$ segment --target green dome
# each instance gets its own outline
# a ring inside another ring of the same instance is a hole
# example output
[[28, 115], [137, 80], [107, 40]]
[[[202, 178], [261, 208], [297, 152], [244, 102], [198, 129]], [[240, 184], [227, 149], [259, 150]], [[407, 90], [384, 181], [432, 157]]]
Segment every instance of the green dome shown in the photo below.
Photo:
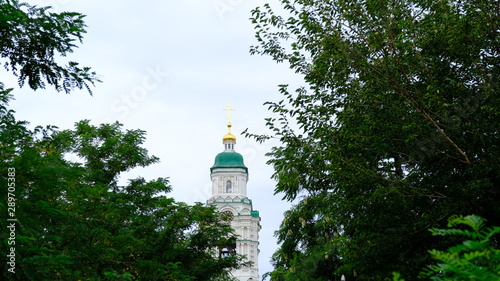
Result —
[[236, 152], [221, 152], [215, 157], [215, 161], [213, 166], [211, 168], [211, 172], [216, 168], [241, 168], [245, 169], [246, 173], [248, 170], [244, 163], [242, 155]]

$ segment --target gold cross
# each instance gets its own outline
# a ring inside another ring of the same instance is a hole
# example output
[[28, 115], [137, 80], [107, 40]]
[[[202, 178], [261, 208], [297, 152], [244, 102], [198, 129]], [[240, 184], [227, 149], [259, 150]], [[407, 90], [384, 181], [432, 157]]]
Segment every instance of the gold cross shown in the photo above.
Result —
[[230, 104], [228, 104], [226, 109], [225, 107], [223, 110], [228, 111], [228, 114], [227, 119], [229, 123], [232, 116], [231, 115], [231, 111], [235, 111], [237, 109], [232, 108], [232, 105]]

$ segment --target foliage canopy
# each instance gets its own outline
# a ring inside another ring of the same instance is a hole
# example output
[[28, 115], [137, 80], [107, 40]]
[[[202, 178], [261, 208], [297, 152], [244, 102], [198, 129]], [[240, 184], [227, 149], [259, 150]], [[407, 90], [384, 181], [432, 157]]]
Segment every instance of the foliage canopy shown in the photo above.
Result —
[[431, 229], [432, 235], [447, 236], [460, 236], [468, 239], [459, 244], [450, 248], [446, 251], [434, 250], [430, 251], [432, 257], [439, 262], [430, 266], [420, 275], [423, 277], [431, 277], [430, 279], [435, 281], [460, 280], [500, 280], [500, 249], [495, 247], [493, 243], [500, 233], [500, 226], [489, 228], [485, 227], [483, 219], [477, 216], [469, 215], [471, 216], [454, 216], [450, 217], [448, 227], [456, 227], [462, 225], [468, 226], [471, 230], [458, 228], [446, 229]]
[[77, 62], [70, 61], [65, 65], [61, 65], [55, 61], [60, 56], [64, 57], [78, 47], [75, 42], [82, 42], [85, 31], [84, 15], [74, 12], [66, 12], [58, 13], [50, 12], [50, 7], [40, 7], [34, 6], [14, 0], [0, 0], [0, 55], [5, 69], [12, 72], [18, 79], [19, 86], [24, 86], [26, 82], [32, 90], [43, 89], [48, 85], [54, 86], [56, 90], [68, 93], [75, 88], [81, 89], [85, 88], [91, 93], [90, 85], [100, 81], [96, 73], [91, 71], [90, 67], [80, 67]]
[[[149, 155], [142, 145], [145, 140], [145, 132], [140, 130], [123, 130], [120, 123], [92, 126], [88, 120], [77, 122], [73, 130], [59, 130], [52, 126], [29, 129], [27, 122], [17, 121], [6, 104], [11, 97], [10, 91], [0, 88], [0, 185], [6, 187], [11, 182], [8, 175], [15, 172], [15, 190], [0, 194], [0, 211], [2, 219], [6, 221], [12, 211], [16, 217], [15, 240], [7, 230], [0, 233], [1, 248], [2, 280], [230, 280], [229, 271], [243, 265], [242, 256], [219, 257], [217, 250], [232, 242], [235, 236], [229, 225], [223, 222], [214, 208], [198, 203], [191, 206], [165, 196], [171, 189], [166, 178], [147, 181], [141, 177], [129, 180], [126, 186], [117, 185], [120, 174], [135, 167], [143, 167], [157, 162], [159, 158]], [[15, 247], [15, 274], [8, 271], [10, 247]], [[7, 197], [16, 199], [14, 209], [6, 202], [11, 202]]]
[[[9, 218], [9, 231], [0, 231], [0, 261], [2, 265], [1, 280], [232, 280], [229, 271], [246, 265], [241, 255], [219, 256], [219, 249], [235, 242], [235, 235], [229, 225], [222, 221], [216, 209], [200, 204], [188, 205], [167, 196], [171, 189], [167, 177], [148, 181], [141, 177], [130, 179], [124, 187], [117, 183], [121, 174], [136, 167], [145, 167], [160, 161], [143, 147], [145, 132], [141, 130], [124, 130], [120, 123], [93, 125], [87, 120], [77, 122], [73, 130], [59, 130], [53, 126], [29, 128], [29, 122], [16, 120], [13, 110], [9, 109], [8, 103], [12, 98], [12, 89], [7, 89], [0, 83], [0, 186], [9, 188], [0, 194], [0, 216], [4, 222]], [[70, 92], [74, 88], [85, 88], [91, 93], [89, 85], [100, 80], [88, 67], [80, 68], [76, 62], [69, 62], [65, 67], [55, 62], [57, 56], [65, 56], [76, 48], [75, 41], [81, 41], [85, 26], [82, 14], [69, 12], [51, 13], [49, 7], [38, 7], [12, 0], [0, 0], [0, 54], [5, 68], [16, 76], [21, 87], [27, 82], [34, 91], [51, 84], [58, 91]]]
[[[422, 279], [428, 279], [438, 281], [469, 280], [479, 281], [480, 280], [500, 280], [500, 251], [499, 247], [494, 245], [495, 238], [500, 234], [500, 227], [485, 227], [484, 219], [474, 215], [466, 216], [453, 216], [448, 219], [448, 227], [455, 227], [450, 229], [430, 229], [433, 235], [458, 237], [465, 240], [451, 247], [444, 251], [434, 249], [430, 251], [433, 259], [438, 262], [428, 266], [419, 276]], [[403, 281], [405, 280], [400, 278], [400, 273], [395, 273], [393, 280]], [[468, 227], [463, 230], [463, 226]]]
[[274, 132], [274, 136], [256, 136], [260, 141], [272, 137], [280, 138], [282, 145], [273, 148], [269, 155], [277, 185], [275, 191], [296, 204], [287, 212], [280, 228], [276, 234], [282, 245], [272, 258], [276, 270], [266, 275], [273, 280], [338, 280], [343, 273], [350, 280], [382, 280], [390, 277], [392, 271], [399, 271], [405, 276], [417, 276], [420, 270], [432, 260], [426, 251], [453, 244], [453, 237], [431, 237], [427, 229], [444, 226], [449, 215], [476, 214], [495, 224], [500, 223], [500, 138], [500, 97], [499, 93], [500, 69], [500, 8], [497, 1], [406, 0], [382, 1], [297, 1], [281, 0], [281, 4], [287, 16], [281, 15], [267, 4], [253, 10], [251, 19], [255, 27], [258, 45], [251, 48], [251, 53], [268, 55], [278, 62], [287, 62], [293, 70], [302, 75], [307, 86], [290, 92], [286, 84], [279, 87], [285, 99], [267, 104], [276, 117], [267, 118], [267, 125]]

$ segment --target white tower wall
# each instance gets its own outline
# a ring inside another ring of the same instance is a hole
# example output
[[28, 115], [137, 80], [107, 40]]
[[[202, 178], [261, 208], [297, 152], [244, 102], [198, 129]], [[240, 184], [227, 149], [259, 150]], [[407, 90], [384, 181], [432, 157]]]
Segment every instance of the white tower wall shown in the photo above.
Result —
[[210, 176], [212, 183], [212, 196], [206, 203], [217, 206], [217, 210], [221, 212], [231, 212], [232, 217], [231, 226], [235, 231], [238, 236], [236, 243], [236, 253], [244, 255], [248, 261], [253, 262], [252, 266], [241, 268], [230, 273], [240, 281], [259, 280], [258, 264], [259, 244], [259, 232], [261, 228], [259, 212], [253, 209], [252, 202], [247, 196], [248, 170], [244, 164], [242, 156], [233, 150], [237, 139], [230, 133], [231, 124], [228, 122], [228, 133], [223, 137], [224, 151], [217, 156], [215, 163], [211, 170]]

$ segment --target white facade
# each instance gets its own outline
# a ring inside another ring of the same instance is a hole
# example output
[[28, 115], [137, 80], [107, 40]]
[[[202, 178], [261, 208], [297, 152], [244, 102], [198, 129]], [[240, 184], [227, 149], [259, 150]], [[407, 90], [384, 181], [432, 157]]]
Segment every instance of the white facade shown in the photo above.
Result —
[[234, 151], [235, 137], [231, 135], [229, 130], [228, 135], [224, 136], [223, 143], [225, 148], [224, 152], [218, 154], [215, 160], [215, 164], [211, 169], [210, 175], [212, 183], [212, 196], [207, 202], [207, 204], [216, 205], [219, 211], [228, 214], [231, 218], [231, 226], [235, 231], [238, 236], [236, 243], [236, 249], [226, 249], [231, 253], [235, 251], [240, 254], [245, 255], [248, 261], [252, 261], [254, 265], [233, 271], [232, 275], [240, 281], [259, 280], [258, 263], [260, 222], [259, 212], [253, 209], [252, 202], [247, 196], [248, 169], [244, 166], [242, 155]]

